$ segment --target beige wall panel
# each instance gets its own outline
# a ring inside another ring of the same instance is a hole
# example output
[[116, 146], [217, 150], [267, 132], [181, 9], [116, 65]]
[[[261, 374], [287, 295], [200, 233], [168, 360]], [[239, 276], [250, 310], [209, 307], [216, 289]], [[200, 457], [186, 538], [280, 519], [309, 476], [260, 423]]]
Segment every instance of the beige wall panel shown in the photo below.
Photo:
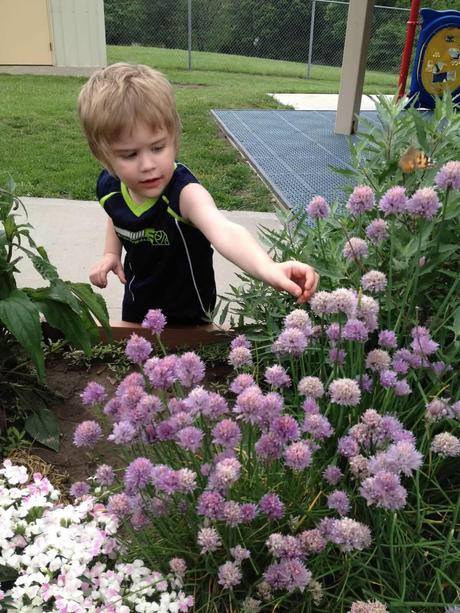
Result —
[[106, 65], [105, 27], [103, 5], [103, 0], [50, 0], [55, 58], [55, 66], [71, 66], [97, 67]]
[[48, 0], [0, 0], [0, 65], [53, 65], [53, 56], [50, 44], [51, 40], [48, 16]]

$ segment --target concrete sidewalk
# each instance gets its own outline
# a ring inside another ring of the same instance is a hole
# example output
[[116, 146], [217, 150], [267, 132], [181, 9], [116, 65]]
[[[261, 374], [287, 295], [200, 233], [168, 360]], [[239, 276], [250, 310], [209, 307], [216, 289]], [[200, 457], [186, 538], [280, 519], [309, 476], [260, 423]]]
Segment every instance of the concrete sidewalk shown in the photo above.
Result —
[[[102, 254], [105, 236], [105, 227], [107, 216], [98, 202], [24, 197], [22, 200], [27, 210], [29, 223], [33, 226], [30, 232], [35, 243], [44, 247], [62, 279], [77, 282], [89, 282], [88, 277], [90, 269]], [[231, 220], [244, 226], [256, 237], [258, 227], [274, 228], [281, 226], [275, 214], [244, 211], [222, 212]], [[239, 285], [240, 281], [235, 274], [239, 269], [215, 252], [214, 263], [218, 295], [225, 294], [229, 289], [229, 285]], [[105, 299], [111, 320], [121, 320], [121, 307], [123, 287], [116, 276], [111, 273], [107, 288], [98, 291]], [[28, 259], [24, 257], [18, 264], [20, 272], [17, 277], [19, 287], [42, 287], [48, 285], [35, 270]]]

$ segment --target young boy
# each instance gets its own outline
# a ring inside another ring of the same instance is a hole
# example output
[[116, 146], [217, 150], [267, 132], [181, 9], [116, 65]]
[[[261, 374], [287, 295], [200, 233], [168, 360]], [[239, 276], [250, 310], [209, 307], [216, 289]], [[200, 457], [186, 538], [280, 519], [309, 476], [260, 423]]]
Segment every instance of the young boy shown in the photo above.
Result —
[[[95, 73], [83, 87], [78, 100], [78, 113], [91, 150], [104, 167], [98, 179], [96, 190], [98, 199], [108, 215], [104, 255], [91, 271], [89, 280], [100, 289], [107, 285], [107, 274], [112, 270], [125, 285], [122, 315], [124, 321], [141, 322], [150, 308], [160, 308], [170, 324], [190, 324], [205, 323], [207, 314], [215, 307], [216, 292], [212, 262], [212, 245], [226, 258], [251, 275], [280, 290], [284, 290], [296, 297], [299, 304], [307, 301], [316, 289], [319, 278], [315, 270], [306, 264], [294, 261], [275, 263], [245, 228], [228, 220], [217, 208], [210, 194], [184, 165], [176, 161], [180, 138], [180, 120], [177, 114], [172, 86], [162, 74], [146, 66], [117, 63]], [[123, 267], [121, 261], [122, 246], [127, 251]]]

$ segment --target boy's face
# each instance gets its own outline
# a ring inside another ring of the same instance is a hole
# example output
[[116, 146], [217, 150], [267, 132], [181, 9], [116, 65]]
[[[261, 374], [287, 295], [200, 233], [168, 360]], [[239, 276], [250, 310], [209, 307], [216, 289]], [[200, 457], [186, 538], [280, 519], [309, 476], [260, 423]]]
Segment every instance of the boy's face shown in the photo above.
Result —
[[131, 196], [136, 203], [141, 204], [147, 199], [160, 196], [170, 181], [174, 172], [175, 164], [175, 146], [173, 136], [164, 128], [155, 130], [143, 123], [138, 123], [131, 132], [122, 133], [119, 139], [111, 144], [109, 160], [113, 170], [122, 182], [126, 185]]

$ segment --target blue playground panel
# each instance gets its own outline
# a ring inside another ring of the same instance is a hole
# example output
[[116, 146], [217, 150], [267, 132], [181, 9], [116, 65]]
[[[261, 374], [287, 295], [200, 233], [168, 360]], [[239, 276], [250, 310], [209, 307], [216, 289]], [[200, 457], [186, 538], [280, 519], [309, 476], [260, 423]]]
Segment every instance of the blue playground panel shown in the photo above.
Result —
[[[343, 196], [343, 186], [348, 180], [331, 170], [328, 166], [350, 167], [349, 137], [334, 134], [336, 111], [257, 110], [212, 110], [212, 114], [225, 133], [248, 160], [284, 206], [292, 210], [305, 207], [313, 196], [321, 195], [331, 202]], [[374, 122], [377, 115], [375, 111], [368, 111], [360, 114]]]

